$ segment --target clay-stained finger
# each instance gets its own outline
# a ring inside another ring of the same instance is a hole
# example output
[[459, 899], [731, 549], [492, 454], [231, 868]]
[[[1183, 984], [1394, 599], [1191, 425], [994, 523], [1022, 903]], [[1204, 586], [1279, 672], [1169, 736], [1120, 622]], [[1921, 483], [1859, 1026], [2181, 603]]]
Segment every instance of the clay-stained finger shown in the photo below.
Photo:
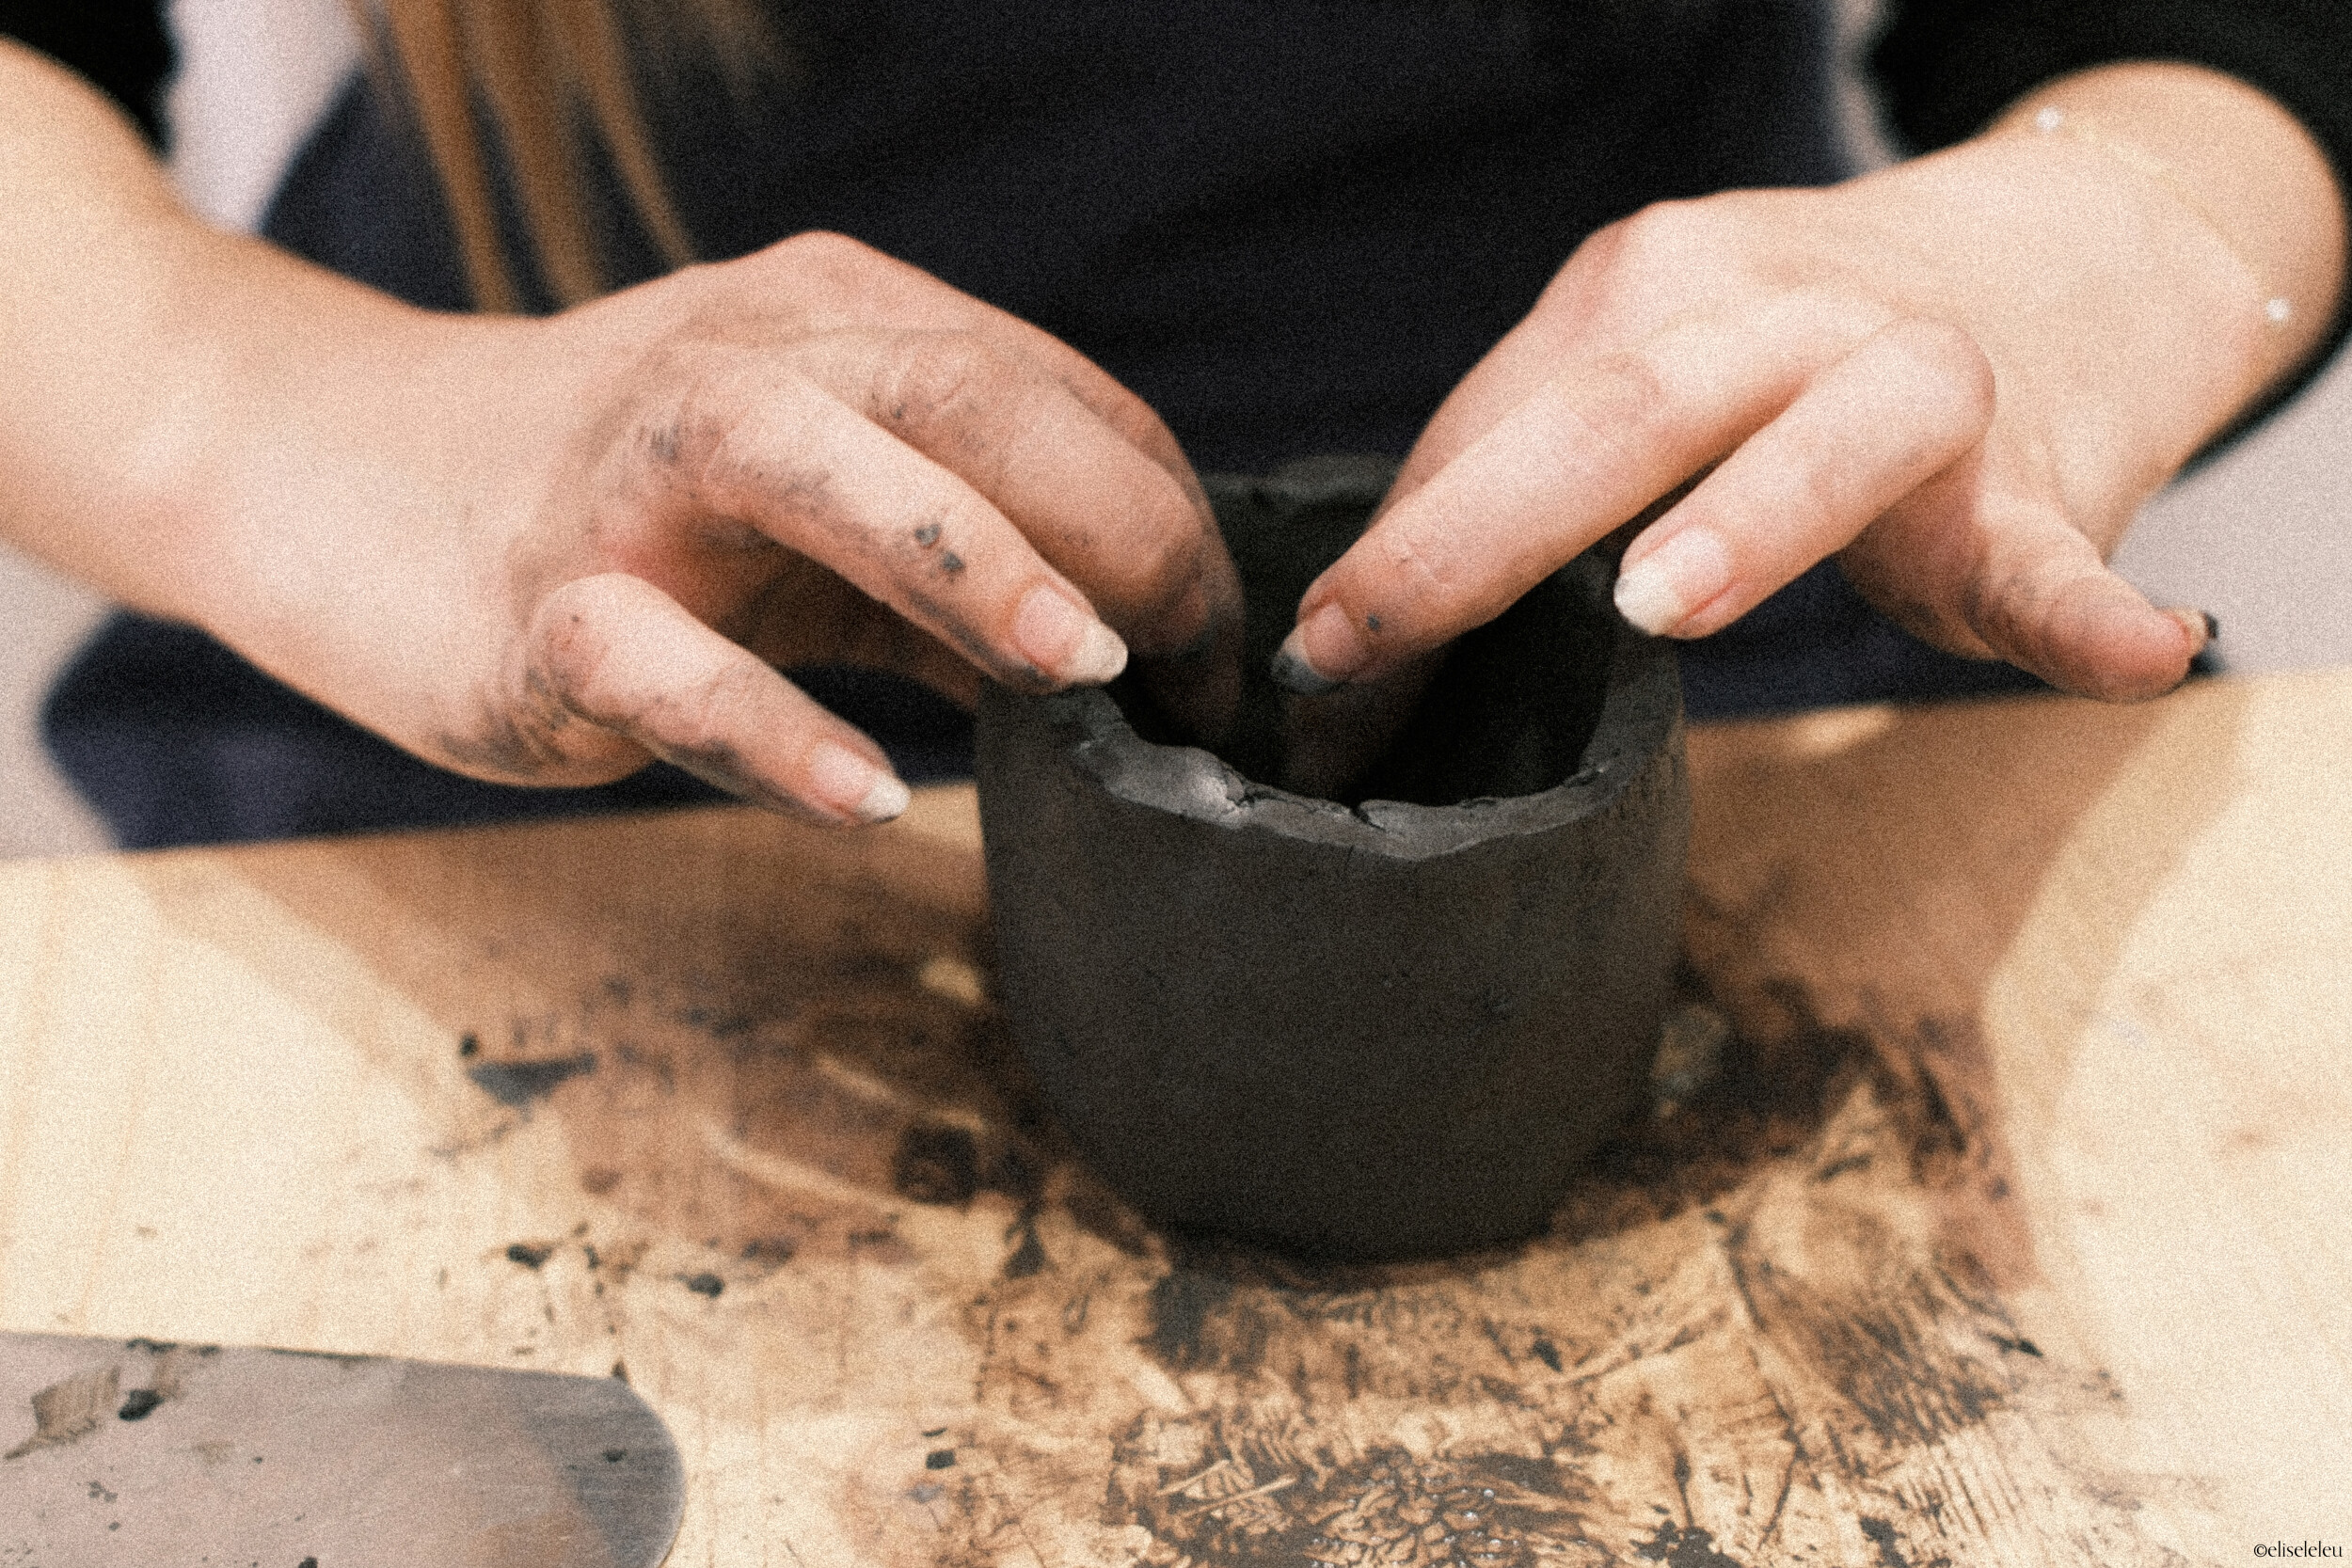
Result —
[[738, 355], [706, 368], [670, 441], [648, 443], [649, 461], [667, 467], [687, 505], [705, 515], [740, 519], [826, 567], [958, 649], [987, 673], [1027, 690], [1108, 681], [1125, 666], [1124, 641], [1095, 614], [1086, 594], [1045, 562], [1013, 524], [969, 484], [796, 370], [758, 356]]
[[769, 807], [839, 824], [884, 821], [902, 813], [911, 796], [872, 740], [824, 709], [763, 662], [704, 625], [659, 589], [638, 578], [615, 573], [577, 579], [551, 592], [534, 614], [527, 642], [532, 682], [571, 711], [722, 788]]
[[[913, 332], [966, 333], [1031, 362], [1059, 383], [1136, 451], [1168, 473], [1191, 495], [1204, 521], [1210, 514], [1205, 496], [1173, 435], [1146, 403], [1074, 348], [1032, 324], [948, 284], [921, 268], [837, 233], [816, 231], [793, 236], [736, 265], [779, 272], [779, 289], [797, 303], [793, 313], [823, 330], [884, 327]], [[804, 275], [812, 270], [834, 280], [832, 290], [808, 291]], [[834, 309], [809, 311], [807, 300], [833, 294]]]
[[1302, 692], [1374, 677], [1491, 619], [1544, 578], [1772, 420], [1819, 369], [1850, 346], [1844, 321], [1824, 321], [1813, 303], [1798, 295], [1749, 317], [1685, 320], [1634, 348], [1561, 372], [1381, 517], [1359, 542], [1308, 590], [1278, 666], [1278, 678]]
[[1222, 730], [1239, 697], [1240, 592], [1202, 487], [1168, 429], [1145, 404], [1081, 354], [1035, 326], [846, 236], [812, 231], [713, 271], [750, 278], [770, 312], [714, 311], [704, 325], [707, 341], [757, 353], [777, 353], [776, 325], [786, 327], [788, 358], [850, 404], [964, 480], [1025, 533], [1044, 559], [1079, 587], [1102, 620], [1134, 644], [1146, 680], [1169, 716], [1205, 738]]
[[1232, 575], [1211, 520], [1182, 483], [1057, 380], [1028, 360], [971, 333], [898, 333], [879, 340], [841, 335], [812, 345], [802, 360], [829, 388], [877, 424], [962, 480], [1014, 523], [1041, 556], [1084, 589], [1093, 606], [1141, 654], [1157, 656], [1194, 646], [1218, 615], [1238, 608]]
[[[1045, 560], [1084, 590], [1097, 612], [1128, 641], [1161, 708], [1197, 739], [1215, 740], [1239, 703], [1243, 610], [1238, 578], [1192, 470], [1176, 454], [1173, 471], [1135, 444], [1135, 432], [1116, 428], [1064, 381], [972, 334], [900, 335], [884, 353], [841, 368], [847, 391], [864, 393], [863, 409], [877, 424], [965, 480], [1009, 519]], [[1104, 376], [1107, 389], [1135, 401]]]
[[1719, 630], [1823, 558], [1839, 550], [1889, 509], [1977, 447], [1991, 425], [1995, 399], [1991, 366], [1974, 341], [1957, 327], [1928, 321], [1903, 321], [1887, 325], [1814, 379], [1785, 411], [1748, 439], [1685, 499], [1631, 543], [1622, 562], [1614, 599], [1629, 622], [1655, 635], [1692, 638]]

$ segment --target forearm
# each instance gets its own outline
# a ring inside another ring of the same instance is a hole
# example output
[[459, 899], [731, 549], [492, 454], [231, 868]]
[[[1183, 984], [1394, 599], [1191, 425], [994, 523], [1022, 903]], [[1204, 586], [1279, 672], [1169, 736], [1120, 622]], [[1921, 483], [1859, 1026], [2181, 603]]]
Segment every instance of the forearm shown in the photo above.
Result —
[[423, 352], [425, 317], [249, 239], [211, 230], [185, 210], [134, 129], [103, 96], [41, 56], [0, 39], [0, 535], [128, 603], [154, 613], [217, 626], [268, 567], [270, 510], [255, 494], [255, 473], [275, 450], [289, 462], [336, 462], [331, 428], [368, 420], [364, 388], [386, 392], [383, 361]]

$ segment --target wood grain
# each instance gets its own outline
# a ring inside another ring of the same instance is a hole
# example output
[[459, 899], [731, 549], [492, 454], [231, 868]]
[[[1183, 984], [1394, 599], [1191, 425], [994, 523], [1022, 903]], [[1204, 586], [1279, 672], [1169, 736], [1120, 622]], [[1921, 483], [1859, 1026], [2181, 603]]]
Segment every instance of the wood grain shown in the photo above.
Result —
[[[1542, 1238], [1521, 1248], [1408, 1268], [1331, 1271], [1150, 1233], [1075, 1165], [1027, 1090], [990, 1004], [985, 899], [969, 793], [935, 790], [888, 831], [834, 836], [743, 812], [0, 866], [0, 1327], [285, 1345], [628, 1375], [677, 1431], [691, 1487], [677, 1564], [1723, 1564], [2238, 1561], [2258, 1543], [2352, 1537], [2352, 1269], [2344, 1061], [2352, 920], [2352, 673], [2207, 685], [2140, 709], [2044, 702], [1838, 713], [1695, 735], [1690, 1000], [1731, 1022], [1717, 1060], [1616, 1143]], [[31, 1430], [30, 1412], [0, 1412], [0, 1450]]]

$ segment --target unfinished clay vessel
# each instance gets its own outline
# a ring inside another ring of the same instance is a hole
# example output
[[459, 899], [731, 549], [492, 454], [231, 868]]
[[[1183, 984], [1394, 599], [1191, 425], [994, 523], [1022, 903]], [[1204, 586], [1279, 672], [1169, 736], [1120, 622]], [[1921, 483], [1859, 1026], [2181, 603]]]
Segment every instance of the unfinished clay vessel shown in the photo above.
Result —
[[[1612, 609], [1608, 563], [1587, 555], [1458, 644], [1355, 804], [1286, 793], [1196, 748], [1159, 743], [1148, 699], [1127, 684], [1037, 698], [992, 689], [979, 709], [978, 779], [1003, 1004], [1013, 1036], [1059, 1119], [1104, 1177], [1157, 1224], [1238, 1235], [1314, 1258], [1365, 1259], [1441, 1254], [1537, 1232], [1596, 1145], [1643, 1102], [1677, 949], [1688, 814], [1678, 683], [1672, 649], [1630, 630]], [[1211, 495], [1245, 580], [1253, 681], [1289, 625], [1301, 591], [1359, 533], [1394, 470], [1378, 460], [1316, 460], [1257, 481], [1211, 481]], [[1269, 684], [1254, 689], [1230, 753], [1278, 757], [1280, 700]]]

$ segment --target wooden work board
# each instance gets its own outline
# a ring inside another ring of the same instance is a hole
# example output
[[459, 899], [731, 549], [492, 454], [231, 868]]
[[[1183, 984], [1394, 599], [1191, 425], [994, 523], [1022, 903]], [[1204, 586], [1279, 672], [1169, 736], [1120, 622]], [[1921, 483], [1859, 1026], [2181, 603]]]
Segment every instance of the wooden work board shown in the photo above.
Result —
[[2352, 673], [2210, 683], [2140, 708], [2042, 700], [1841, 712], [1694, 732], [1689, 1000], [1656, 1113], [1627, 1132], [1534, 1243], [1445, 1262], [1336, 1271], [1151, 1233], [1075, 1164], [1026, 1090], [991, 1004], [985, 892], [969, 791], [927, 790], [899, 825], [835, 835], [740, 810], [0, 866], [0, 1327], [301, 1347], [628, 1376], [674, 1427], [690, 1479], [677, 1565], [1553, 1564], [2128, 1564], [2242, 1560], [2261, 1543], [2352, 1541]]

